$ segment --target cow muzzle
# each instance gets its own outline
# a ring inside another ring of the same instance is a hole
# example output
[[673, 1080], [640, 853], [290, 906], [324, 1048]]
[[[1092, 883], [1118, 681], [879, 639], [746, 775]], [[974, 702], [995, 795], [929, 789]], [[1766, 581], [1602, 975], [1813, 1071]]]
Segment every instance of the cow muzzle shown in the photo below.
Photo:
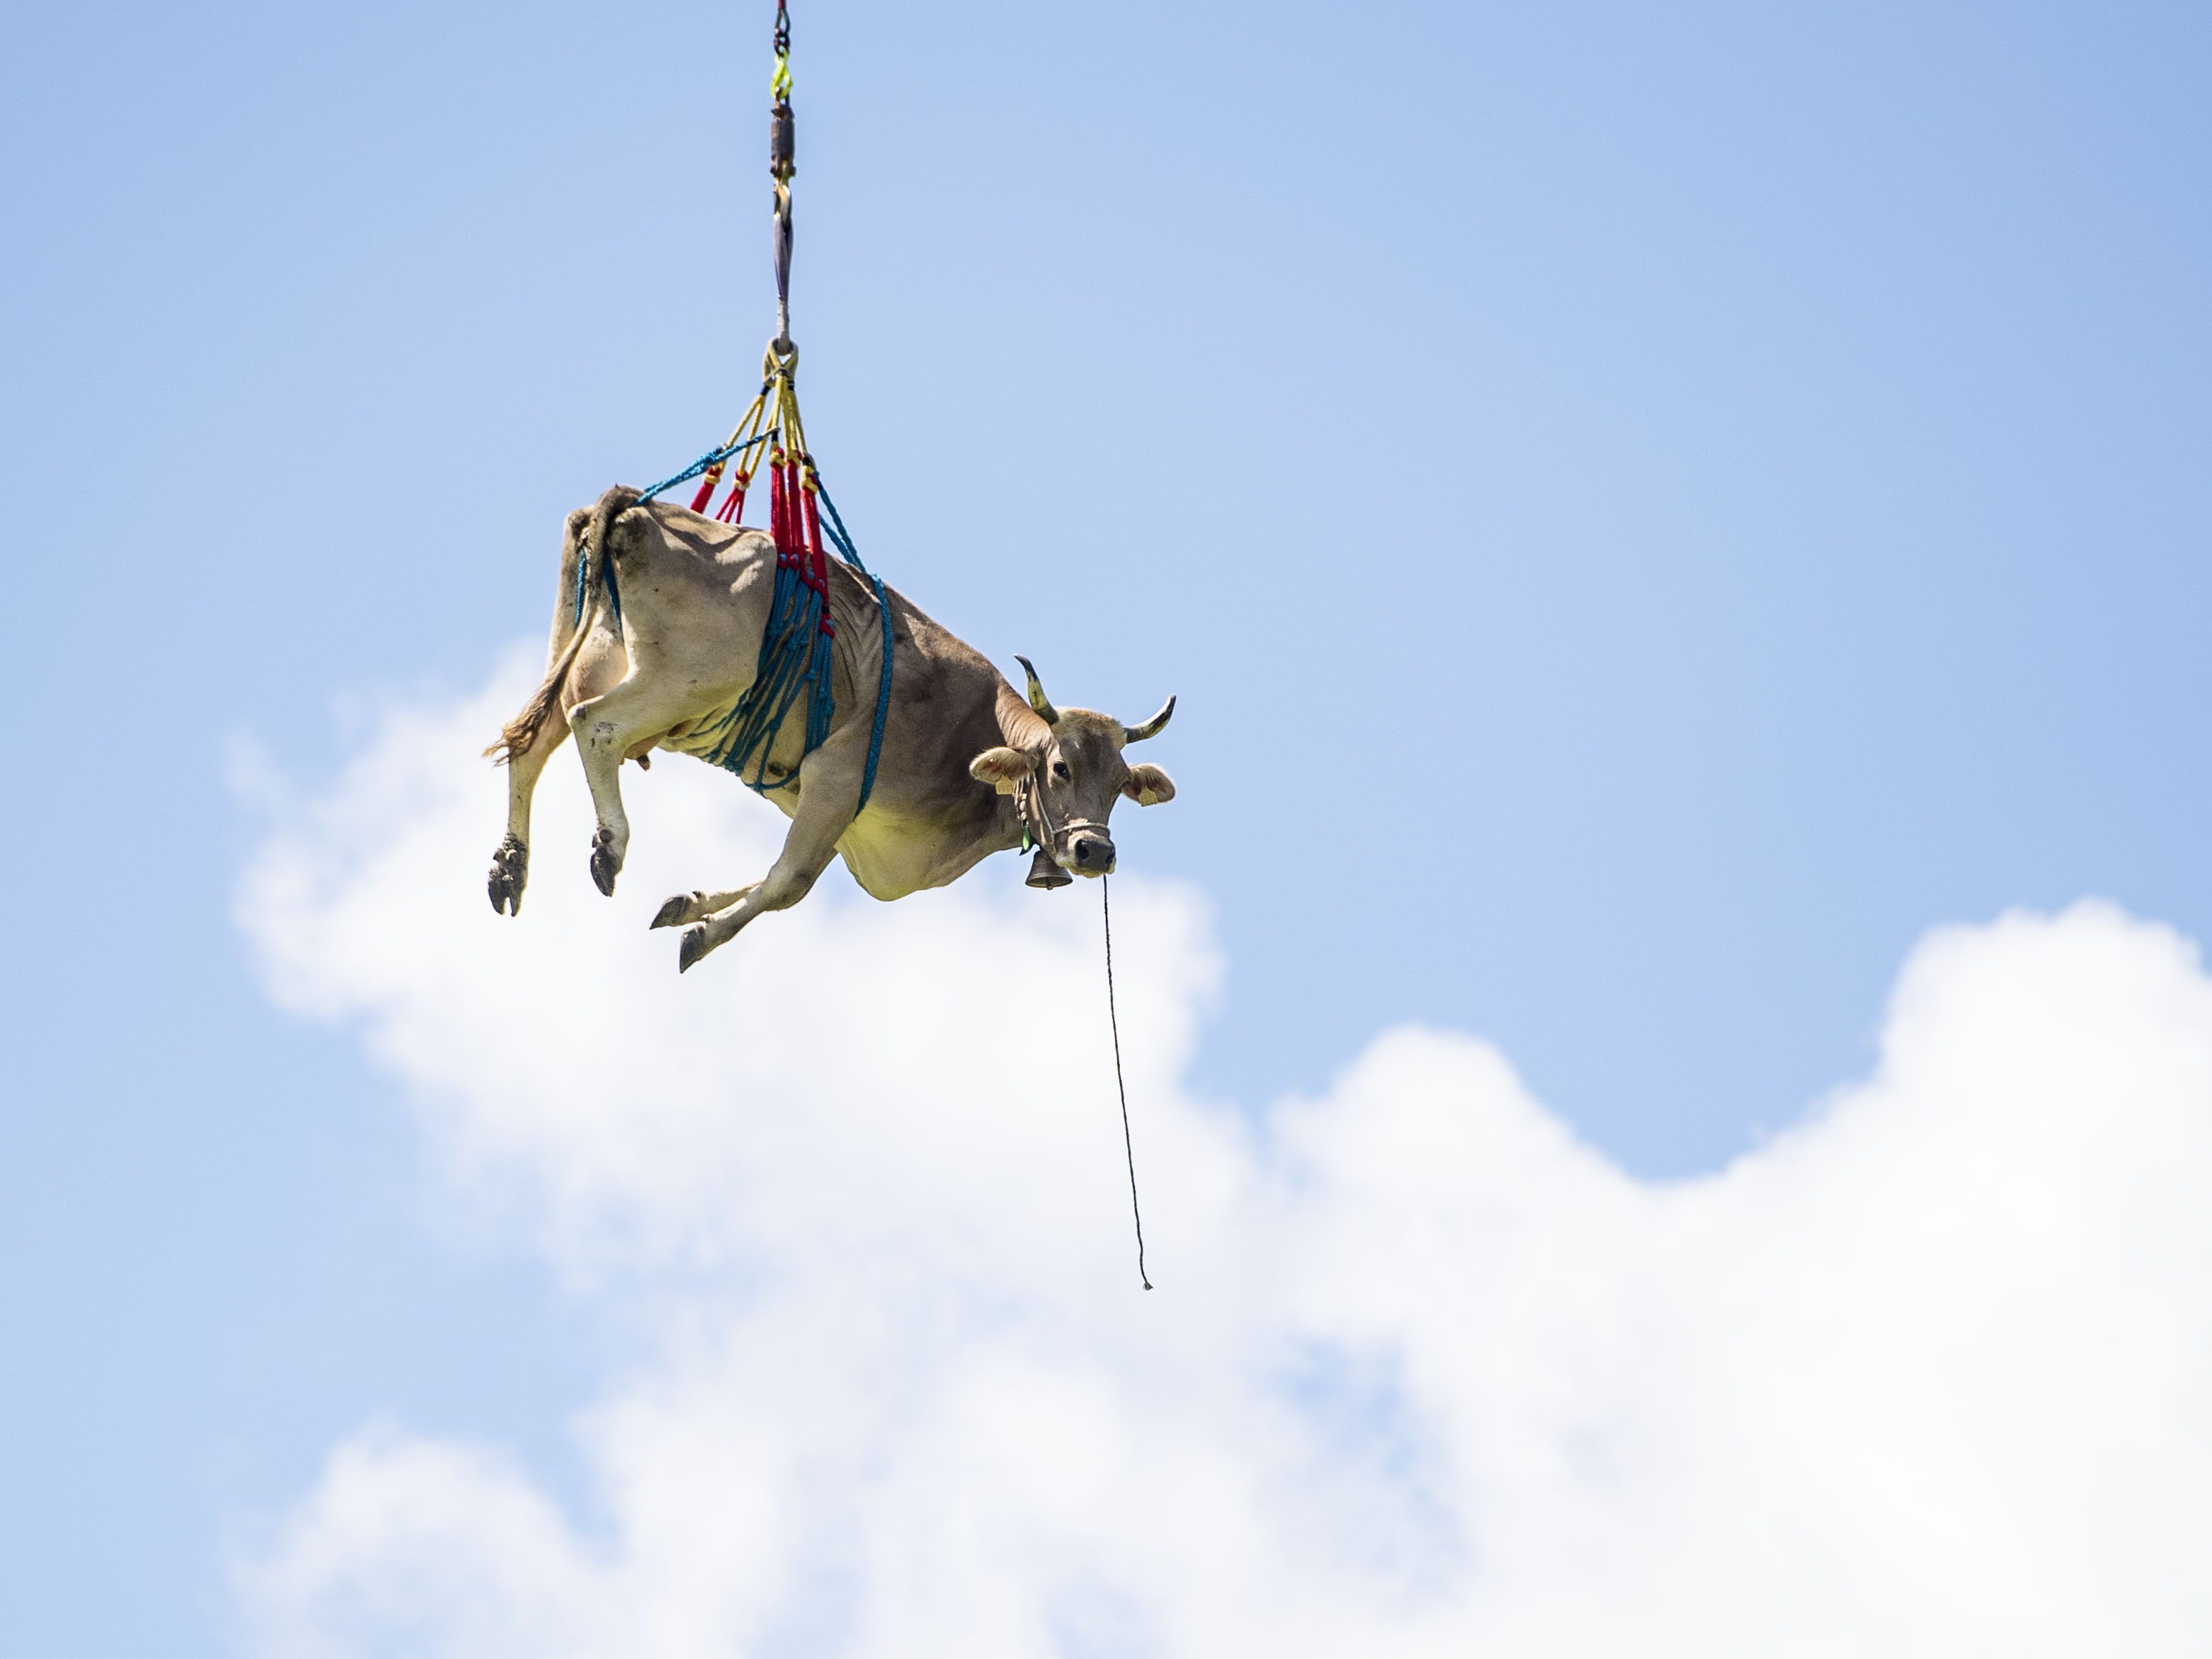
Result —
[[1094, 830], [1077, 829], [1068, 837], [1067, 854], [1061, 861], [1064, 867], [1075, 874], [1088, 877], [1102, 877], [1112, 873], [1115, 864], [1115, 850], [1110, 836]]

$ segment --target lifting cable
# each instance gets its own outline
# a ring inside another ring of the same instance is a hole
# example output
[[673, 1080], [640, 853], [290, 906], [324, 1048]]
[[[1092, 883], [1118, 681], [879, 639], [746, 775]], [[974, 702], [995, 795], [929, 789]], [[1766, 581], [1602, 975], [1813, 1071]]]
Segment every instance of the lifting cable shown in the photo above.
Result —
[[[795, 123], [791, 102], [790, 33], [787, 6], [779, 0], [774, 33], [770, 154], [777, 329], [763, 356], [761, 389], [725, 441], [681, 471], [642, 492], [641, 502], [680, 483], [700, 479], [690, 508], [707, 514], [727, 471], [731, 489], [712, 516], [724, 523], [738, 524], [763, 446], [769, 475], [769, 532], [778, 555], [769, 617], [753, 684], [725, 718], [708, 729], [715, 741], [705, 757], [764, 794], [795, 783], [805, 760], [828, 738], [835, 711], [832, 659], [836, 628], [829, 601], [829, 550], [866, 580], [874, 592], [881, 628], [881, 661], [872, 733], [855, 812], [866, 808], [878, 773], [893, 674], [893, 621], [884, 584], [866, 566], [825, 488], [806, 441], [795, 386], [799, 352], [790, 333], [789, 284], [793, 236], [790, 181], [795, 172]], [[804, 745], [798, 762], [772, 775], [770, 756], [786, 718], [803, 697], [805, 703]]]

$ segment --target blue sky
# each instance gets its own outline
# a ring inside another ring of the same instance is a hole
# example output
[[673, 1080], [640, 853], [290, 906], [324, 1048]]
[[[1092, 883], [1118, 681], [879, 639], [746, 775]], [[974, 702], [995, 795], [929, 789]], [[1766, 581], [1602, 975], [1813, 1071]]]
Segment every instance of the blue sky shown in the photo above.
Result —
[[[1183, 793], [1123, 832], [1128, 866], [1202, 889], [1227, 969], [1189, 1061], [1188, 1088], [1251, 1113], [1329, 1082], [1385, 1026], [1421, 1021], [1495, 1042], [1546, 1107], [1638, 1177], [1711, 1171], [1867, 1067], [1898, 967], [1927, 928], [2099, 895], [2199, 938], [2212, 927], [2202, 712], [2211, 441], [2212, 16], [2183, 6], [1577, 6], [801, 8], [797, 306], [811, 435], [865, 552], [910, 595], [1000, 663], [1030, 653], [1059, 699], [1139, 714], [1181, 694], [1163, 754]], [[611, 482], [659, 477], [719, 435], [742, 402], [770, 315], [759, 173], [764, 11], [400, 7], [11, 11], [0, 171], [9, 218], [0, 459], [15, 508], [18, 856], [4, 1012], [12, 1075], [0, 1168], [0, 1303], [19, 1352], [0, 1386], [0, 1620], [41, 1654], [228, 1651], [225, 1553], [297, 1498], [339, 1435], [380, 1414], [511, 1444], [556, 1492], [581, 1488], [563, 1423], [623, 1342], [621, 1316], [571, 1297], [507, 1221], [439, 1184], [412, 1098], [350, 1036], [273, 1008], [233, 896], [268, 827], [236, 782], [244, 744], [312, 789], [369, 742], [389, 700], [471, 696], [512, 643], [541, 637], [561, 514]], [[585, 830], [544, 826], [535, 878], [580, 876]]]

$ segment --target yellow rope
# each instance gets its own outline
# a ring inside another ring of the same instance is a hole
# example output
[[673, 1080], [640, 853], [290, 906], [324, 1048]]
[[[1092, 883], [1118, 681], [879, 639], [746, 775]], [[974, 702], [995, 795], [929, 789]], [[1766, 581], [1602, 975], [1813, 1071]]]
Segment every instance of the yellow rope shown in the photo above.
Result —
[[756, 435], [759, 430], [766, 411], [766, 392], [764, 389], [762, 393], [757, 395], [744, 414], [732, 430], [722, 447], [733, 447], [742, 441]]

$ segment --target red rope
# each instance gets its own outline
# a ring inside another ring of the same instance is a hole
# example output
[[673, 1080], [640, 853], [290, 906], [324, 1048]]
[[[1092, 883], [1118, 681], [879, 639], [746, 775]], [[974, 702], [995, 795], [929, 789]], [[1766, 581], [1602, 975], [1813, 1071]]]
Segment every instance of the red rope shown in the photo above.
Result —
[[703, 513], [719, 484], [723, 469], [720, 463], [708, 467], [705, 472], [691, 504], [693, 513]]
[[826, 637], [834, 637], [836, 629], [829, 603], [826, 556], [820, 526], [818, 501], [810, 475], [798, 498], [802, 505], [806, 546], [806, 579], [821, 599], [819, 632]]
[[774, 543], [778, 550], [780, 566], [790, 562], [790, 556], [797, 550], [791, 520], [789, 468], [780, 454], [771, 458], [770, 531]]
[[740, 522], [750, 475], [741, 469], [733, 477], [731, 492], [715, 515], [721, 522], [734, 524]]
[[825, 556], [819, 522], [818, 506], [814, 490], [808, 486], [800, 490], [799, 499], [804, 508], [805, 536], [809, 577], [817, 592], [826, 597], [827, 586]]

